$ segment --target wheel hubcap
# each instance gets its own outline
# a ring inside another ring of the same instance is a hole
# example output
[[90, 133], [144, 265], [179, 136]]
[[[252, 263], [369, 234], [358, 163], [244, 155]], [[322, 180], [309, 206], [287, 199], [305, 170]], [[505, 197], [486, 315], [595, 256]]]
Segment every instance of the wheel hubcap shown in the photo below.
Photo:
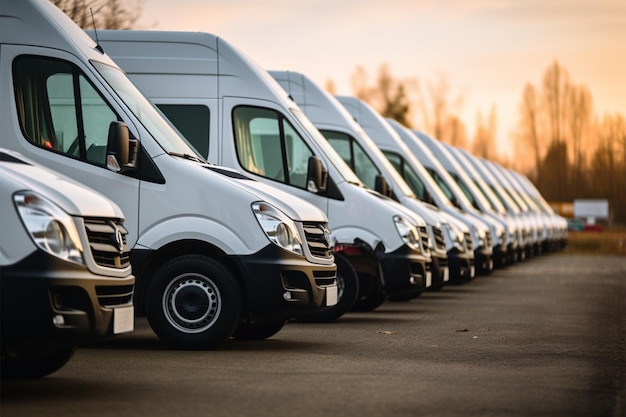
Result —
[[222, 304], [219, 290], [213, 281], [205, 276], [196, 274], [184, 274], [173, 279], [165, 290], [163, 298], [163, 310], [168, 321], [176, 328], [187, 333], [196, 333], [201, 332], [212, 326], [218, 318]]

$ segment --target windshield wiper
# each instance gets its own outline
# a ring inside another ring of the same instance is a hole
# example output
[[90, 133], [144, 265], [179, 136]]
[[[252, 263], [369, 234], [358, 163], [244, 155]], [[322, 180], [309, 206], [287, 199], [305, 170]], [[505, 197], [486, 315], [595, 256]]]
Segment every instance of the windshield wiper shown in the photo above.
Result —
[[172, 152], [168, 152], [169, 155], [179, 157], [201, 163], [206, 163], [206, 161], [196, 156], [190, 154], [184, 153]]

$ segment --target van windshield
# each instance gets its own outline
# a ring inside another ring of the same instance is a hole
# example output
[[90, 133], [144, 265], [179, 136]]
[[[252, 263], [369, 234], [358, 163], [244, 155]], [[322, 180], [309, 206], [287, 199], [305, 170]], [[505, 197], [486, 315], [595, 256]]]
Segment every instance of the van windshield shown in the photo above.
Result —
[[304, 114], [300, 109], [294, 108], [289, 109], [295, 116], [307, 132], [317, 143], [317, 144], [325, 155], [339, 172], [340, 175], [348, 182], [360, 186], [364, 186], [360, 180], [341, 157], [312, 123]]
[[147, 130], [165, 151], [169, 153], [175, 153], [183, 155], [191, 155], [205, 161], [204, 157], [198, 154], [169, 124], [165, 119], [139, 91], [122, 71], [117, 68], [98, 62], [92, 60], [92, 63], [95, 68]]

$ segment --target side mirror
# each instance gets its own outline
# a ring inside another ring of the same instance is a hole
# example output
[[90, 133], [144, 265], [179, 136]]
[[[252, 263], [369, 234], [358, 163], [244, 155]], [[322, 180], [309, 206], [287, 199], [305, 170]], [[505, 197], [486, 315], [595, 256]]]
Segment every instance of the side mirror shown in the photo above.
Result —
[[307, 190], [314, 193], [322, 192], [326, 190], [327, 184], [328, 175], [328, 171], [323, 168], [321, 160], [315, 156], [311, 156], [308, 161], [307, 180]]
[[375, 191], [376, 191], [385, 196], [390, 197], [391, 195], [391, 189], [390, 189], [386, 180], [384, 176], [378, 174], [375, 178]]
[[113, 121], [109, 127], [107, 149], [107, 157], [106, 161], [108, 169], [115, 172], [123, 172], [136, 169], [138, 156], [139, 141], [135, 139], [130, 139], [130, 135], [128, 127], [125, 123], [117, 121]]

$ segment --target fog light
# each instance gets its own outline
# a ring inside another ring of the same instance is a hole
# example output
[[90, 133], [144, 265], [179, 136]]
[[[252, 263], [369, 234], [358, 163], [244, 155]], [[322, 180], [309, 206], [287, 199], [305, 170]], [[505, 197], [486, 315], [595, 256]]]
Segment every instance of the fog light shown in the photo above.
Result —
[[64, 318], [62, 315], [55, 315], [52, 320], [54, 325], [57, 327], [61, 327], [65, 325]]
[[288, 291], [283, 294], [283, 298], [287, 301], [290, 301], [292, 298], [292, 296], [290, 292]]
[[410, 279], [410, 284], [414, 284], [412, 285], [416, 284], [416, 280], [414, 276], [411, 276]]

